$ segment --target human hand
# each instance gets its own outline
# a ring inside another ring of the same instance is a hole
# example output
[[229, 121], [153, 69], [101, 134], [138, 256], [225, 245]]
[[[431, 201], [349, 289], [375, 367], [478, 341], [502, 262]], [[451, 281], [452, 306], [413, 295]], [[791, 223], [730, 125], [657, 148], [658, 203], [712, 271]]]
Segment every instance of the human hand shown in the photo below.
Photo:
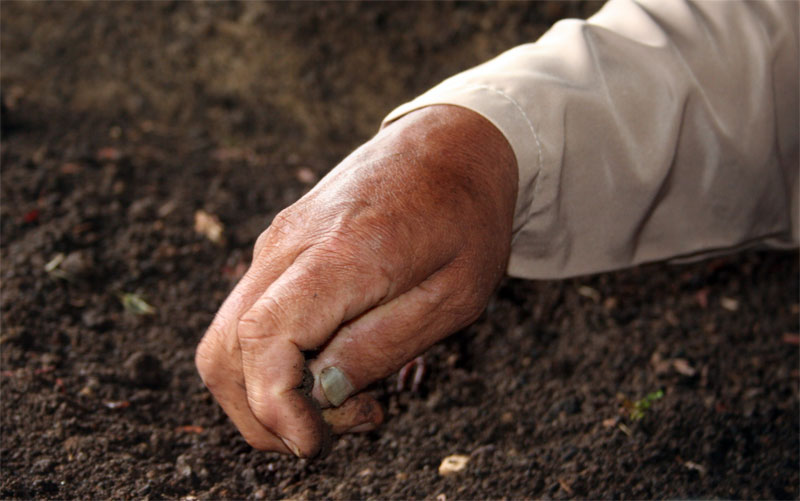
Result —
[[[517, 179], [515, 156], [501, 132], [475, 112], [452, 106], [431, 106], [409, 114], [386, 127], [339, 164], [304, 197], [280, 213], [256, 243], [250, 268], [223, 304], [196, 351], [196, 364], [203, 381], [245, 438], [255, 448], [312, 457], [321, 451], [331, 426], [336, 433], [372, 429], [383, 419], [379, 405], [360, 391], [372, 382], [391, 374], [434, 343], [476, 320], [504, 272], [509, 253]], [[308, 364], [304, 352], [317, 354]]]

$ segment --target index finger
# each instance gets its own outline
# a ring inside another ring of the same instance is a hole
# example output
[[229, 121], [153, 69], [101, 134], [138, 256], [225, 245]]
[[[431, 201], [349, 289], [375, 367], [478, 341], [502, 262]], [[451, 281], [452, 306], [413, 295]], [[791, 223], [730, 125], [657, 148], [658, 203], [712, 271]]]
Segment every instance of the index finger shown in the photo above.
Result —
[[249, 444], [255, 448], [285, 453], [293, 453], [284, 442], [267, 428], [256, 418], [247, 402], [241, 359], [241, 349], [236, 332], [236, 325], [241, 315], [248, 310], [265, 289], [285, 268], [291, 257], [287, 256], [282, 259], [271, 260], [271, 266], [266, 266], [255, 261], [225, 301], [198, 345], [195, 356], [195, 363], [203, 382]]
[[260, 450], [269, 450], [288, 454], [293, 453], [282, 440], [260, 423], [251, 410], [247, 402], [241, 366], [241, 352], [237, 338], [221, 335], [213, 324], [205, 335], [196, 352], [195, 361], [204, 383], [247, 442], [253, 447]]

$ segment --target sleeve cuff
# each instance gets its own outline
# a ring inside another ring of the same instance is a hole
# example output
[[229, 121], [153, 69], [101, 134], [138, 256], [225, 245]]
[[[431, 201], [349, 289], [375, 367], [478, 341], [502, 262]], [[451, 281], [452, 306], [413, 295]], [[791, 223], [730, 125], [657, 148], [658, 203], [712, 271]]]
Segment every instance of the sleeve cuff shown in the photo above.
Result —
[[514, 98], [501, 90], [488, 85], [476, 84], [462, 84], [453, 81], [454, 77], [413, 100], [395, 109], [383, 120], [382, 127], [411, 112], [427, 106], [444, 104], [459, 106], [477, 112], [492, 123], [504, 136], [509, 143], [515, 155], [519, 174], [513, 226], [514, 238], [528, 218], [535, 183], [542, 161], [542, 147], [532, 122]]

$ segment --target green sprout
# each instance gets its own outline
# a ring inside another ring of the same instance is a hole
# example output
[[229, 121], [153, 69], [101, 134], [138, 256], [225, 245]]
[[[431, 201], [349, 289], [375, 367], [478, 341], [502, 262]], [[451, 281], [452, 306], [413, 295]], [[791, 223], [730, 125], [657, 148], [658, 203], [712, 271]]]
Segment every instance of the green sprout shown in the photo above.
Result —
[[663, 390], [657, 390], [659, 391], [649, 393], [643, 398], [635, 402], [631, 402], [627, 400], [623, 403], [625, 407], [629, 412], [630, 418], [635, 421], [643, 418], [654, 402], [660, 399], [664, 396]]
[[150, 315], [155, 313], [155, 308], [146, 302], [142, 297], [137, 294], [131, 293], [119, 293], [118, 296], [125, 310], [136, 315]]
[[64, 270], [60, 267], [65, 259], [65, 255], [59, 252], [47, 263], [46, 263], [44, 268], [47, 273], [56, 278], [59, 278], [68, 281], [72, 279], [69, 273]]

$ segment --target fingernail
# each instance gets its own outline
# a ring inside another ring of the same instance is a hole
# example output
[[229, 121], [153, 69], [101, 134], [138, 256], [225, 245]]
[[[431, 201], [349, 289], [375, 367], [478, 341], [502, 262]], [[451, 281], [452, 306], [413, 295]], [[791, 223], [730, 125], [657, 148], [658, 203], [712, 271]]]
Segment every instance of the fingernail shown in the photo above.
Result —
[[300, 450], [293, 442], [288, 439], [281, 437], [279, 437], [286, 446], [296, 457], [300, 458], [304, 457], [303, 456]]
[[355, 388], [344, 373], [338, 367], [332, 366], [321, 371], [319, 379], [322, 390], [327, 399], [333, 406], [338, 407], [354, 392]]

